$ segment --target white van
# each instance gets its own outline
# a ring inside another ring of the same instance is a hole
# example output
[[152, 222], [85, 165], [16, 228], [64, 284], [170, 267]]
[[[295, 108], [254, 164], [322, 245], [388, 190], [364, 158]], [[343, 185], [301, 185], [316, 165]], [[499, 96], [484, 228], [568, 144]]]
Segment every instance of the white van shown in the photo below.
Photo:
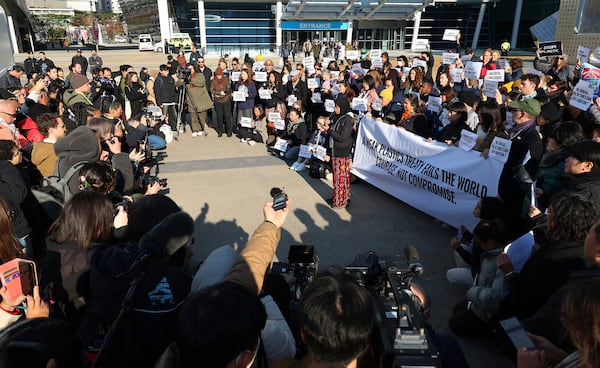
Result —
[[152, 37], [150, 34], [140, 34], [139, 37], [139, 51], [153, 51], [154, 47]]

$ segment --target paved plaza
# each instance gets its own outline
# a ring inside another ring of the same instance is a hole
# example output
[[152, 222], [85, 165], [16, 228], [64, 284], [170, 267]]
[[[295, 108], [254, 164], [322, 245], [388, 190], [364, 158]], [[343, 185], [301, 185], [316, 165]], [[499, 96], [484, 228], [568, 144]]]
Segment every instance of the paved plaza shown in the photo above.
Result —
[[[283, 230], [277, 257], [284, 262], [290, 245], [295, 244], [315, 245], [321, 268], [330, 265], [347, 265], [358, 254], [373, 250], [382, 258], [401, 254], [405, 245], [416, 245], [425, 269], [420, 281], [432, 298], [432, 324], [437, 331], [448, 333], [447, 321], [456, 302], [463, 297], [465, 290], [446, 281], [445, 270], [455, 264], [449, 241], [456, 231], [443, 226], [432, 218], [364, 182], [352, 185], [352, 203], [344, 210], [333, 210], [324, 201], [332, 195], [332, 182], [309, 177], [308, 170], [299, 173], [289, 170], [285, 162], [267, 153], [263, 144], [248, 146], [235, 138], [219, 137], [212, 129], [207, 137], [192, 138], [188, 128], [188, 133], [181, 134], [178, 141], [169, 145], [164, 159], [159, 166], [159, 176], [168, 179], [169, 195], [196, 220], [194, 252], [196, 261], [204, 259], [209, 252], [220, 245], [229, 244], [237, 248], [243, 247], [249, 236], [262, 220], [262, 205], [270, 199], [269, 190], [273, 187], [282, 187], [292, 200], [292, 211]], [[511, 367], [516, 365], [493, 349], [492, 343], [480, 338], [459, 340], [472, 367]], [[123, 63], [132, 64], [137, 71], [143, 66], [153, 69], [166, 60], [166, 55], [151, 53], [140, 53], [136, 50], [100, 50], [105, 64], [115, 70]], [[66, 68], [74, 51], [48, 51], [46, 55], [58, 65]], [[214, 70], [217, 58], [208, 57], [208, 65]]]

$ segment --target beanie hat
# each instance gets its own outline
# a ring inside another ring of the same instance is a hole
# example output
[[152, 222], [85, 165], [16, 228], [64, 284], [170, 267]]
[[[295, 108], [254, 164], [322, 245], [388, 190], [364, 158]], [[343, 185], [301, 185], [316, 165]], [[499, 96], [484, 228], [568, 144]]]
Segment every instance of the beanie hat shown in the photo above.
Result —
[[214, 74], [217, 75], [224, 75], [224, 72], [222, 68], [221, 67], [217, 67], [217, 69], [216, 69]]
[[88, 78], [80, 74], [75, 74], [71, 76], [70, 81], [71, 86], [73, 89], [77, 89], [89, 83], [89, 82]]

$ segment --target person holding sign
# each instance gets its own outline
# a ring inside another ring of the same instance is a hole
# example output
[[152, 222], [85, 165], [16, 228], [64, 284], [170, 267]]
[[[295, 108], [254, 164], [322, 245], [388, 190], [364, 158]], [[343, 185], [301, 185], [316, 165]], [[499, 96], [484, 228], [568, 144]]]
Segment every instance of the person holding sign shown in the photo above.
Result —
[[296, 101], [300, 101], [304, 109], [308, 106], [309, 94], [307, 83], [300, 78], [302, 67], [298, 65], [297, 69], [291, 71], [290, 75], [290, 79], [287, 83], [285, 87], [286, 95], [286, 100], [290, 105], [290, 96], [294, 96]]
[[265, 108], [267, 113], [275, 111], [276, 106], [279, 102], [283, 102], [285, 98], [285, 89], [281, 79], [281, 75], [275, 71], [273, 71], [268, 73], [268, 84], [266, 87], [262, 87], [259, 89], [267, 89], [271, 95], [271, 99], [264, 100]]
[[[254, 100], [257, 95], [257, 90], [255, 84], [252, 79], [252, 73], [250, 69], [244, 67], [241, 72], [240, 76], [240, 80], [235, 84], [234, 90], [238, 92], [243, 92], [245, 100], [237, 102], [237, 110], [238, 124], [240, 124], [241, 118], [244, 117], [252, 118], [252, 110], [254, 106]], [[232, 132], [228, 132], [227, 136], [230, 137], [232, 136]]]
[[365, 98], [367, 101], [367, 112], [372, 112], [372, 107], [374, 100], [378, 98], [376, 87], [375, 80], [372, 75], [368, 74], [363, 77], [361, 84], [362, 86], [362, 90], [357, 98]]
[[253, 109], [253, 117], [250, 123], [250, 127], [240, 127], [239, 132], [240, 138], [242, 143], [246, 143], [252, 146], [256, 144], [256, 142], [263, 143], [267, 141], [268, 134], [267, 129], [267, 123], [266, 118], [265, 111], [262, 105], [256, 104]]
[[493, 61], [492, 54], [493, 50], [491, 49], [486, 49], [483, 54], [482, 60], [483, 64], [480, 74], [480, 79], [485, 79], [488, 70], [496, 70], [497, 68], [497, 64]]
[[451, 123], [444, 127], [440, 133], [440, 136], [437, 140], [441, 142], [445, 142], [449, 145], [454, 145], [459, 141], [463, 130], [472, 131], [466, 123], [467, 122], [468, 114], [465, 104], [461, 102], [456, 102], [448, 105], [448, 119]]
[[331, 204], [333, 208], [337, 209], [346, 207], [351, 197], [350, 184], [350, 171], [352, 164], [350, 156], [351, 150], [354, 142], [352, 134], [354, 128], [353, 117], [351, 110], [350, 104], [346, 98], [342, 97], [338, 97], [335, 101], [335, 107], [334, 114], [330, 117], [333, 124], [329, 126], [329, 134], [332, 139], [333, 171], [333, 196]]
[[539, 59], [540, 55], [539, 48], [536, 52], [536, 56], [534, 60], [534, 68], [538, 70], [547, 75], [551, 76], [555, 79], [557, 79], [569, 82], [573, 80], [573, 75], [570, 70], [568, 62], [568, 55], [564, 54], [559, 56], [555, 56], [550, 64], [546, 64], [542, 63]]
[[297, 160], [300, 149], [300, 145], [304, 144], [308, 135], [308, 127], [299, 110], [292, 108], [289, 112], [289, 122], [285, 133], [281, 138], [287, 140], [287, 149], [285, 153], [285, 160]]
[[424, 78], [422, 69], [418, 67], [414, 67], [410, 69], [408, 77], [407, 77], [403, 87], [405, 96], [412, 92], [419, 93], [422, 83]]
[[431, 129], [427, 118], [423, 112], [419, 102], [419, 97], [414, 94], [410, 94], [405, 96], [403, 105], [404, 109], [400, 118], [400, 122], [396, 125], [401, 129], [407, 130], [424, 138], [429, 136]]
[[231, 98], [231, 84], [225, 75], [224, 71], [220, 66], [215, 70], [214, 77], [211, 82], [210, 90], [214, 103], [217, 116], [216, 128], [219, 139], [225, 133], [229, 135], [232, 134], [233, 130]]

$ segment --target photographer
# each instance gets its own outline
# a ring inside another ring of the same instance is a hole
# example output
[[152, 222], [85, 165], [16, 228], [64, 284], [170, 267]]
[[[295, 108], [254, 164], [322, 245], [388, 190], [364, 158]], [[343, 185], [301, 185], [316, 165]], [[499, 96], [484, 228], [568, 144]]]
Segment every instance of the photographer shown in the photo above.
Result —
[[265, 308], [258, 298], [258, 294], [262, 287], [266, 270], [274, 256], [281, 234], [280, 229], [286, 221], [291, 201], [287, 201], [286, 208], [276, 211], [273, 207], [273, 203], [266, 203], [263, 208], [264, 221], [254, 232], [224, 282], [215, 285], [190, 294], [182, 308], [177, 326], [177, 336], [175, 342], [170, 345], [157, 363], [156, 367], [198, 367], [200, 357], [202, 366], [214, 368], [237, 367], [248, 367], [252, 365], [258, 352], [260, 343], [260, 334], [266, 320]]

